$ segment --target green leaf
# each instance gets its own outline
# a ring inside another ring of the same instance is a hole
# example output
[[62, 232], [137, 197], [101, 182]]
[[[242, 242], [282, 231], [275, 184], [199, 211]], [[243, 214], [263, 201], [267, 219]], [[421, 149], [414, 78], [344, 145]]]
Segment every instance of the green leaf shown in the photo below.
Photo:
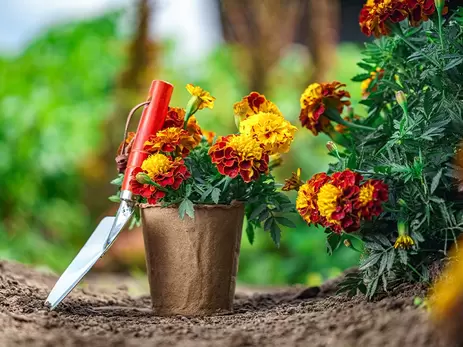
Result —
[[125, 175], [121, 174], [119, 176], [111, 181], [110, 184], [118, 186], [121, 186], [124, 178], [124, 176]]
[[[363, 69], [367, 71], [371, 72], [375, 71], [375, 67], [370, 65], [363, 62], [360, 62], [356, 64], [358, 65], [358, 66]], [[368, 77], [370, 77], [369, 75]]]
[[386, 268], [387, 264], [388, 257], [388, 253], [386, 252], [382, 255], [381, 259], [380, 264], [378, 271], [378, 275], [382, 275], [384, 272]]
[[292, 228], [296, 228], [296, 224], [294, 222], [287, 218], [283, 217], [275, 217], [276, 221], [280, 224], [287, 227]]
[[281, 230], [280, 228], [273, 218], [272, 217], [273, 222], [271, 223], [271, 227], [270, 232], [272, 239], [278, 248], [280, 246]]
[[396, 250], [392, 249], [388, 252], [388, 257], [386, 268], [389, 271], [391, 271], [392, 268], [394, 263], [395, 257], [395, 251]]
[[108, 198], [108, 199], [113, 202], [120, 203], [121, 201], [120, 197], [116, 195], [113, 195]]
[[405, 265], [408, 263], [408, 256], [406, 251], [402, 249], [399, 249], [398, 251], [400, 259], [400, 262]]
[[252, 245], [254, 241], [255, 237], [255, 232], [254, 227], [249, 221], [247, 224], [246, 231], [247, 237], [250, 244]]
[[332, 255], [335, 250], [339, 247], [342, 241], [342, 236], [338, 234], [331, 232], [330, 232], [326, 240], [327, 253], [330, 255]]
[[363, 74], [359, 74], [355, 76], [351, 79], [351, 81], [356, 82], [361, 82], [369, 78], [370, 78], [370, 74], [368, 73], [361, 73]]
[[434, 177], [432, 181], [430, 190], [430, 194], [433, 194], [436, 189], [437, 188], [442, 175], [442, 169], [440, 169], [436, 175]]
[[424, 99], [424, 105], [423, 103], [425, 113], [428, 117], [431, 115], [433, 106], [432, 92], [430, 88], [426, 91]]
[[192, 202], [192, 201], [187, 198], [185, 198], [182, 202], [179, 207], [179, 215], [181, 219], [184, 219], [186, 213], [189, 217], [193, 219], [194, 217], [194, 206]]
[[359, 270], [361, 271], [365, 270], [370, 267], [374, 265], [378, 262], [382, 255], [382, 253], [372, 253], [369, 257], [364, 260], [363, 263], [359, 266]]
[[185, 197], [186, 198], [187, 198], [191, 195], [192, 191], [192, 186], [193, 185], [189, 184], [187, 186], [186, 184]]
[[463, 63], [463, 57], [460, 57], [452, 60], [444, 67], [443, 71], [449, 70]]
[[253, 209], [248, 218], [250, 220], [254, 220], [263, 212], [267, 209], [267, 205], [266, 204], [263, 204], [259, 205]]
[[212, 191], [211, 197], [214, 203], [217, 204], [218, 204], [220, 198], [221, 190], [218, 188], [214, 188]]
[[368, 298], [371, 299], [374, 295], [376, 292], [378, 284], [379, 278], [380, 277], [377, 277], [372, 280], [372, 281], [368, 283], [367, 288]]

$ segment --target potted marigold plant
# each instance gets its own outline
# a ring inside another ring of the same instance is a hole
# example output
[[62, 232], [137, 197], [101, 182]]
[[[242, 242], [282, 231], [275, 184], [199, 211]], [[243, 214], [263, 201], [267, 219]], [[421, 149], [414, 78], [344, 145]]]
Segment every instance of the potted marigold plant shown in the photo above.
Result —
[[[130, 180], [131, 188], [140, 209], [135, 224], [141, 215], [153, 309], [159, 315], [197, 315], [231, 311], [234, 293], [243, 220], [246, 216], [246, 232], [252, 244], [255, 229], [261, 227], [269, 233], [278, 246], [280, 240], [281, 225], [292, 226], [292, 222], [282, 215], [295, 211], [289, 199], [280, 192], [270, 170], [280, 163], [279, 155], [289, 151], [296, 128], [283, 117], [277, 106], [258, 93], [252, 93], [235, 104], [234, 111], [239, 129], [238, 133], [225, 136], [217, 136], [200, 128], [195, 118], [196, 112], [206, 107], [213, 108], [215, 99], [207, 92], [198, 87], [188, 85], [187, 89], [192, 95], [185, 109], [170, 107], [163, 127], [145, 143], [144, 149], [150, 156], [134, 171]], [[130, 134], [125, 141], [129, 144], [134, 134]], [[120, 184], [121, 176], [112, 183]]]
[[[361, 261], [358, 272], [347, 276], [339, 290], [354, 294], [359, 290], [371, 297], [378, 292], [386, 292], [393, 286], [402, 282], [417, 281], [428, 283], [431, 264], [445, 257], [449, 248], [463, 231], [463, 209], [459, 179], [462, 166], [452, 160], [462, 152], [459, 144], [463, 136], [463, 10], [460, 6], [453, 12], [448, 10], [444, 0], [368, 0], [360, 13], [360, 28], [366, 34], [375, 36], [377, 40], [366, 44], [363, 61], [358, 64], [365, 72], [354, 77], [353, 81], [362, 82], [364, 99], [356, 107], [351, 106], [350, 94], [340, 82], [311, 84], [301, 95], [300, 123], [315, 135], [325, 133], [332, 139], [327, 145], [329, 154], [336, 159], [327, 173], [320, 173], [306, 181], [302, 181], [300, 170], [287, 180], [284, 190], [298, 190], [296, 206], [299, 213], [307, 223], [325, 228], [328, 252], [333, 252], [342, 244], [361, 253]], [[365, 116], [360, 117], [359, 107], [366, 107]]]

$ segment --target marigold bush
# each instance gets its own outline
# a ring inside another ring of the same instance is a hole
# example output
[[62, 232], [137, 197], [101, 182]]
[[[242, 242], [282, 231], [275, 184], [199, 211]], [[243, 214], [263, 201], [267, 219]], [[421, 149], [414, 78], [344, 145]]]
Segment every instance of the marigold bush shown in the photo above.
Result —
[[[354, 295], [359, 290], [371, 297], [378, 292], [387, 292], [392, 284], [409, 281], [428, 281], [430, 265], [436, 260], [445, 256], [449, 248], [463, 231], [463, 206], [461, 198], [461, 162], [455, 161], [463, 134], [463, 7], [448, 15], [444, 0], [368, 0], [359, 16], [360, 29], [369, 36], [374, 34], [378, 39], [366, 45], [363, 61], [358, 64], [366, 72], [354, 77], [353, 81], [361, 82], [364, 100], [350, 108], [349, 93], [340, 82], [312, 84], [301, 94], [301, 125], [316, 135], [323, 132], [332, 139], [327, 145], [329, 153], [335, 160], [327, 174], [321, 172], [302, 184], [299, 172], [286, 181], [284, 190], [298, 190], [296, 206], [298, 212], [307, 223], [323, 227], [327, 235], [327, 247], [329, 254], [342, 245], [363, 252], [358, 274], [349, 274], [340, 289]], [[353, 117], [359, 107], [367, 107], [367, 117]]]

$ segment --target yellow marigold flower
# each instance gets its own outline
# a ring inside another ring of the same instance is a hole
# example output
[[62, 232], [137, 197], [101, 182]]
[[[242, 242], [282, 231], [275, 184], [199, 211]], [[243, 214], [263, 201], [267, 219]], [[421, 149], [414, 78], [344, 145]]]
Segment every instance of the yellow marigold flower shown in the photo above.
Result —
[[340, 221], [332, 218], [333, 213], [336, 212], [338, 205], [338, 201], [343, 193], [342, 189], [341, 189], [329, 183], [322, 186], [317, 196], [317, 201], [320, 215], [326, 219], [329, 223], [336, 224], [340, 224]]
[[253, 115], [240, 123], [240, 131], [241, 133], [255, 138], [258, 142], [262, 144], [265, 150], [270, 154], [283, 153], [287, 153], [294, 138], [294, 134], [297, 128], [294, 126], [282, 116], [278, 114], [260, 112], [254, 115]]
[[413, 239], [408, 235], [400, 235], [396, 240], [394, 246], [394, 248], [405, 249], [409, 249], [415, 244]]
[[162, 154], [158, 153], [148, 157], [142, 164], [141, 169], [145, 171], [150, 178], [153, 179], [158, 176], [166, 173], [170, 170], [172, 165], [172, 161], [166, 156]]
[[186, 88], [192, 96], [188, 104], [187, 109], [187, 113], [190, 115], [194, 114], [198, 110], [200, 110], [204, 108], [208, 108], [212, 109], [214, 105], [215, 97], [211, 96], [210, 93], [202, 89], [201, 87], [192, 85], [193, 84], [187, 84]]
[[461, 333], [463, 327], [462, 323], [463, 301], [463, 261], [461, 251], [463, 244], [463, 239], [459, 239], [458, 246], [453, 248], [449, 255], [450, 260], [447, 264], [443, 272], [436, 282], [431, 290], [431, 294], [429, 300], [431, 317], [441, 330], [443, 329], [452, 342], [458, 342], [463, 343]]
[[352, 103], [348, 99], [350, 96], [349, 92], [339, 89], [346, 86], [336, 81], [331, 83], [315, 83], [308, 86], [301, 96], [300, 101], [301, 110], [299, 118], [303, 127], [305, 127], [312, 131], [313, 135], [318, 135], [319, 132], [327, 132], [331, 124], [330, 120], [325, 113], [330, 108], [334, 109], [340, 114], [342, 113], [344, 106], [348, 106]]
[[320, 220], [320, 216], [318, 211], [317, 200], [317, 195], [319, 192], [321, 187], [329, 181], [329, 176], [325, 173], [320, 173], [315, 175], [309, 180], [299, 188], [297, 197], [296, 202], [296, 208], [303, 219], [309, 224], [317, 224]]
[[264, 95], [262, 95], [257, 92], [251, 92], [248, 96], [243, 97], [241, 101], [234, 104], [234, 113], [236, 122], [238, 128], [240, 122], [260, 112], [277, 114], [282, 115], [280, 111], [276, 105], [270, 101], [266, 99]]
[[175, 152], [184, 156], [188, 155], [191, 149], [193, 149], [197, 144], [194, 138], [190, 135], [188, 131], [181, 128], [171, 127], [158, 131], [155, 135], [150, 137], [148, 141], [145, 142], [143, 149], [151, 153], [162, 151], [160, 152]]
[[285, 183], [283, 187], [282, 188], [283, 191], [289, 191], [293, 190], [298, 191], [303, 184], [304, 184], [300, 177], [301, 175], [301, 168], [298, 168], [296, 172], [293, 172], [290, 178], [289, 179], [285, 179]]

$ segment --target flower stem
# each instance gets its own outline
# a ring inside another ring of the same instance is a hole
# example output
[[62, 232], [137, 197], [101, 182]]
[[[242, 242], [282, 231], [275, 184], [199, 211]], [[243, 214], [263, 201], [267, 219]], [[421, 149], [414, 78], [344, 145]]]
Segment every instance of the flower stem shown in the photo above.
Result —
[[330, 120], [343, 125], [350, 128], [355, 128], [361, 130], [370, 131], [374, 131], [377, 129], [370, 127], [361, 125], [351, 122], [349, 122], [343, 119], [337, 110], [331, 109], [332, 108], [327, 108], [325, 112], [325, 114]]

